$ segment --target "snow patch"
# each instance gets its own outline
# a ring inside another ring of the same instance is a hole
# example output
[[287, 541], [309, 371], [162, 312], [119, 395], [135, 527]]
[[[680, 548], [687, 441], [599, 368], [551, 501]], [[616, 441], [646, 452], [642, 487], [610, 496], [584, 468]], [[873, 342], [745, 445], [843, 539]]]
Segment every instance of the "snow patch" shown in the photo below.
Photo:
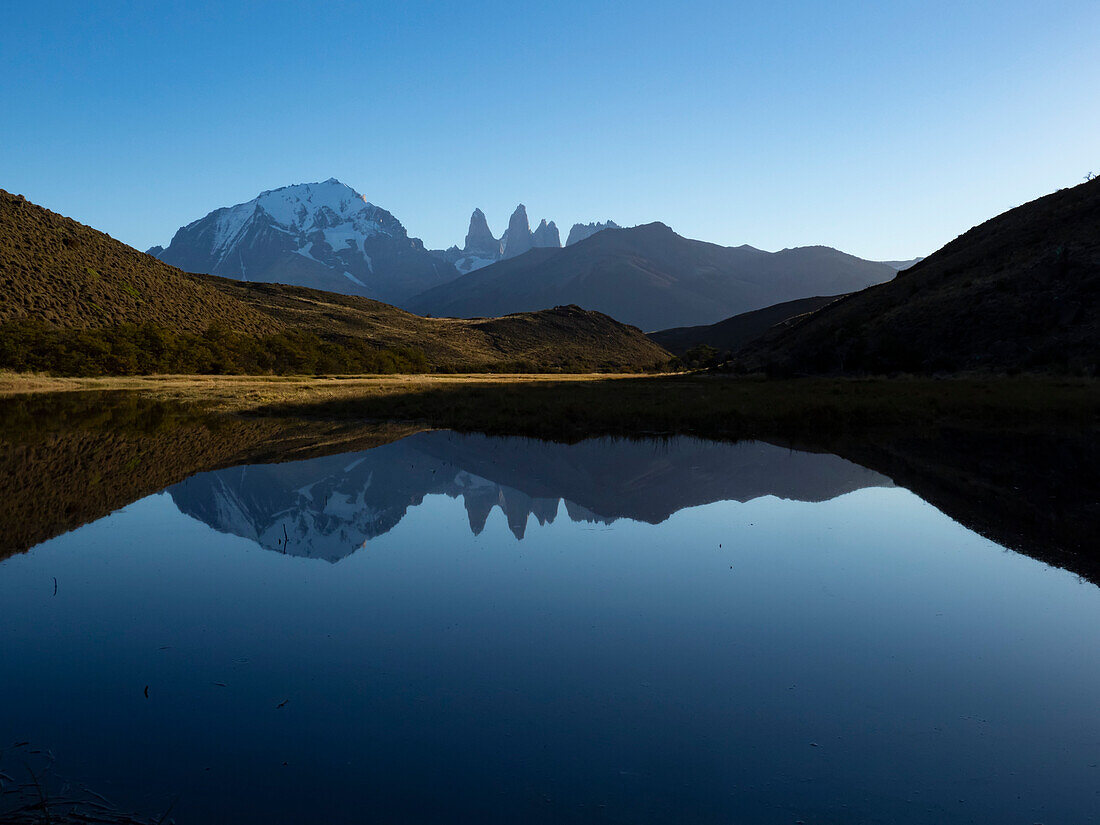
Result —
[[455, 262], [455, 266], [461, 273], [466, 274], [489, 265], [496, 262], [496, 259], [485, 258], [477, 256], [470, 255], [461, 258]]

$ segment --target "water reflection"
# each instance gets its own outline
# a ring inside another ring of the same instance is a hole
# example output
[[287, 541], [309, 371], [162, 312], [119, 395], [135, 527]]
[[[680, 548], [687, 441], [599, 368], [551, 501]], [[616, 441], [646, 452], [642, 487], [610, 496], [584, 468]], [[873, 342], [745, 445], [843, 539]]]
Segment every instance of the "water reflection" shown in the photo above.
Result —
[[419, 506], [427, 495], [441, 494], [462, 499], [472, 535], [480, 535], [493, 508], [500, 507], [515, 538], [522, 539], [532, 516], [540, 525], [553, 522], [562, 507], [570, 520], [610, 524], [621, 517], [657, 525], [679, 509], [719, 501], [745, 501], [767, 495], [804, 501], [822, 501], [868, 486], [893, 486], [886, 477], [833, 455], [795, 451], [760, 442], [721, 444], [683, 437], [643, 441], [593, 439], [569, 446], [518, 438], [500, 438], [436, 431], [419, 433], [371, 450], [279, 464], [243, 466], [199, 474], [167, 489], [179, 509], [218, 530], [245, 537], [278, 552], [337, 561], [397, 525], [411, 507]]
[[[570, 517], [601, 520], [625, 517], [653, 522], [681, 507], [708, 501], [772, 494], [806, 500], [837, 494], [849, 482], [903, 485], [963, 524], [1002, 545], [1100, 582], [1100, 558], [1094, 537], [1100, 533], [1100, 432], [1037, 423], [1027, 430], [944, 423], [934, 428], [897, 426], [777, 436], [774, 447], [761, 442], [688, 447], [685, 439], [660, 449], [592, 439], [566, 452], [547, 442], [517, 440], [515, 448], [480, 449], [478, 437], [460, 438], [426, 432], [412, 424], [211, 415], [199, 409], [115, 392], [0, 399], [0, 559], [103, 516], [142, 497], [177, 484], [180, 504], [208, 524], [255, 539], [274, 549], [335, 559], [399, 521], [404, 510], [432, 491], [463, 496], [475, 534], [494, 503], [504, 510], [516, 535], [524, 533], [530, 514], [543, 523], [556, 516], [561, 498]], [[298, 470], [278, 464], [366, 450], [368, 464], [409, 449], [413, 454], [382, 469], [388, 483], [357, 483], [338, 458], [303, 466], [303, 473], [323, 476], [343, 494], [371, 502], [348, 519], [335, 511], [352, 505], [350, 498], [325, 500], [330, 512], [309, 515], [316, 507], [290, 478]], [[292, 508], [300, 508], [313, 522], [302, 534], [332, 536], [325, 549], [285, 541], [281, 533]], [[767, 452], [764, 468], [753, 466], [753, 450]], [[209, 479], [187, 479], [220, 469], [238, 468]], [[564, 454], [575, 456], [578, 468], [558, 466]], [[204, 483], [213, 488], [205, 493], [190, 490]], [[250, 475], [269, 478], [256, 487]], [[649, 497], [642, 493], [652, 472]], [[723, 471], [726, 459], [737, 472]], [[474, 489], [477, 478], [490, 482]]]
[[1097, 819], [1100, 665], [1091, 631], [1100, 623], [1100, 589], [976, 534], [1014, 537], [1034, 557], [1087, 572], [1091, 557], [1080, 549], [1095, 519], [1095, 489], [1058, 473], [1096, 455], [1089, 434], [990, 435], [911, 432], [863, 433], [795, 449], [762, 442], [719, 443], [684, 437], [639, 441], [593, 438], [571, 445], [384, 426], [218, 418], [122, 401], [53, 419], [26, 408], [0, 420], [0, 523], [11, 554], [0, 566], [0, 772], [20, 778], [46, 756], [60, 778], [43, 786], [93, 810], [101, 797], [156, 822], [168, 808], [179, 822], [667, 822], [838, 823], [1089, 822]]

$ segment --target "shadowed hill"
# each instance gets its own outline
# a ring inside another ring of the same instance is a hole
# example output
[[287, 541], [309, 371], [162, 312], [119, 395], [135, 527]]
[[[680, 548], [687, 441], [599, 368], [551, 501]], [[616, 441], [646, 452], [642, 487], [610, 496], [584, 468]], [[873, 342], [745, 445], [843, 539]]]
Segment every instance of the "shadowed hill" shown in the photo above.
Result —
[[601, 314], [566, 306], [540, 312], [474, 321], [420, 317], [377, 301], [300, 287], [245, 282], [184, 272], [83, 225], [0, 190], [0, 367], [88, 374], [158, 372], [348, 372], [450, 370], [640, 370], [666, 363], [669, 355], [638, 331]]
[[974, 228], [888, 282], [853, 294], [752, 344], [735, 360], [734, 369], [782, 373], [922, 373], [982, 369], [996, 371], [1021, 370], [1096, 373], [1100, 362], [1100, 180], [1094, 180], [1017, 207]]
[[648, 337], [656, 343], [676, 355], [682, 355], [696, 346], [710, 346], [721, 352], [735, 352], [762, 335], [774, 326], [805, 314], [813, 312], [844, 296], [816, 296], [786, 302], [750, 312], [740, 314], [711, 325], [675, 328], [649, 333]]
[[660, 222], [627, 229], [606, 229], [563, 249], [534, 249], [517, 257], [490, 265], [420, 294], [406, 302], [411, 310], [436, 314], [471, 317], [536, 310], [561, 304], [575, 304], [605, 313], [648, 331], [676, 326], [712, 323], [736, 314], [811, 295], [840, 294], [889, 280], [896, 272], [889, 265], [863, 260], [828, 247], [805, 247], [770, 253], [747, 246], [729, 248], [681, 237]]
[[568, 368], [579, 371], [648, 368], [668, 360], [668, 353], [647, 339], [640, 331], [597, 312], [583, 310], [575, 306], [560, 306], [542, 311], [476, 319], [426, 318], [371, 299], [279, 284], [248, 283], [211, 276], [191, 276], [214, 284], [220, 291], [275, 318], [280, 324], [324, 334], [357, 337], [379, 347], [413, 347], [423, 351], [434, 366], [455, 369], [479, 369], [502, 363], [535, 369]]
[[167, 264], [134, 249], [98, 231], [36, 205], [19, 196], [0, 190], [0, 309], [0, 323], [30, 316], [60, 327], [94, 328], [119, 323], [153, 323], [182, 332], [202, 332], [216, 321], [244, 333], [270, 333], [281, 327], [274, 319]]

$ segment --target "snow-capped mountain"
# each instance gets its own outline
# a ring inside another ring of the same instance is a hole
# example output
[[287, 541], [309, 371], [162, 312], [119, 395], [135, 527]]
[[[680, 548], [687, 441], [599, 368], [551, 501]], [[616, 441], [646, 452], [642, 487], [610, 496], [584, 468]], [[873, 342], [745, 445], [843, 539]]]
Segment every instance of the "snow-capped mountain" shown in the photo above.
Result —
[[299, 184], [263, 192], [251, 201], [218, 209], [178, 230], [167, 249], [152, 248], [149, 253], [182, 269], [244, 280], [291, 284], [368, 297], [397, 304], [408, 297], [459, 276], [454, 267], [428, 253], [419, 239], [410, 238], [398, 218], [333, 177], [323, 182]]

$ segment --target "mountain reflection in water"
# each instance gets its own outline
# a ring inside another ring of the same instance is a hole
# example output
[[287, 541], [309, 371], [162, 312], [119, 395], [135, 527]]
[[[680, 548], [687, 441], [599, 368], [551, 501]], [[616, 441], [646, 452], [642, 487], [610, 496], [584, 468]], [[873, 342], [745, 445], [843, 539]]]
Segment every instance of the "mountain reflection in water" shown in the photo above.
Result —
[[644, 441], [593, 439], [569, 446], [518, 438], [500, 438], [437, 431], [420, 433], [371, 450], [279, 464], [249, 465], [198, 474], [167, 489], [179, 509], [216, 529], [250, 539], [278, 552], [337, 561], [393, 527], [428, 495], [442, 494], [463, 500], [473, 535], [480, 535], [493, 508], [500, 507], [515, 538], [523, 539], [531, 515], [541, 524], [554, 521], [561, 501], [570, 520], [609, 523], [621, 518], [657, 524], [683, 508], [725, 500], [746, 501], [767, 495], [816, 503], [868, 486], [893, 486], [886, 477], [833, 455], [795, 451], [761, 442], [715, 443], [684, 437]]
[[1090, 630], [1100, 622], [1100, 590], [1048, 562], [1097, 580], [1096, 437], [1089, 431], [976, 432], [951, 427], [808, 432], [801, 439], [707, 441], [682, 435], [641, 441], [593, 437], [571, 444], [426, 430], [414, 424], [219, 416], [118, 396], [0, 403], [0, 650], [8, 678], [0, 683], [0, 818], [51, 797], [50, 822], [104, 821], [106, 798], [121, 812], [111, 821], [283, 823], [435, 822], [848, 823], [1095, 822], [1100, 668]]

